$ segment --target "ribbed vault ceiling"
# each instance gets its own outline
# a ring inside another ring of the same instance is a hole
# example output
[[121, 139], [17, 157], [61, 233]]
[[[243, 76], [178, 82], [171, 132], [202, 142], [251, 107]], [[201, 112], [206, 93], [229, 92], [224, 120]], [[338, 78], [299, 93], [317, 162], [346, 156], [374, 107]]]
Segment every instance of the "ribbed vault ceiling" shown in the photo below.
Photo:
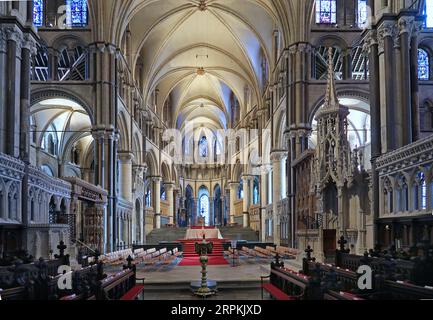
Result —
[[[165, 100], [170, 97], [172, 106], [173, 124], [181, 128], [185, 120], [193, 120], [200, 121], [202, 125], [218, 128], [227, 128], [230, 123], [231, 107], [230, 96], [234, 94], [245, 112], [258, 103], [264, 86], [262, 74], [265, 66], [272, 65], [273, 33], [278, 26], [270, 1], [258, 0], [210, 0], [206, 1], [192, 0], [137, 0], [130, 7], [129, 16], [130, 44], [133, 54], [133, 65], [141, 64], [143, 84], [143, 91], [146, 99], [151, 104], [151, 96], [155, 89], [159, 89], [157, 111], [161, 113]], [[268, 64], [262, 64], [264, 57]], [[204, 67], [204, 72], [196, 72]]]

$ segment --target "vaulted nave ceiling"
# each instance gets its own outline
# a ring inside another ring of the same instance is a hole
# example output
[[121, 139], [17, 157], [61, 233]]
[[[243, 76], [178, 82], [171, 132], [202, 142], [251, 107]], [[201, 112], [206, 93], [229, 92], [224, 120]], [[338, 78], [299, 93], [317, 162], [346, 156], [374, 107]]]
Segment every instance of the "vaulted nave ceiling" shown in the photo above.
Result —
[[149, 105], [153, 105], [152, 94], [158, 88], [157, 111], [161, 114], [165, 101], [170, 97], [173, 119], [172, 124], [182, 128], [184, 120], [195, 120], [203, 125], [218, 128], [226, 128], [230, 125], [231, 109], [231, 98], [232, 92], [239, 102], [240, 108], [247, 112], [252, 107], [258, 104], [264, 88], [263, 74], [269, 74], [270, 70], [262, 70], [273, 64], [273, 34], [278, 27], [271, 2], [263, 0], [162, 0], [144, 1], [135, 1], [135, 8], [131, 9], [128, 28], [131, 36], [129, 44], [133, 52], [132, 61], [133, 66], [140, 65], [143, 82], [143, 92]]

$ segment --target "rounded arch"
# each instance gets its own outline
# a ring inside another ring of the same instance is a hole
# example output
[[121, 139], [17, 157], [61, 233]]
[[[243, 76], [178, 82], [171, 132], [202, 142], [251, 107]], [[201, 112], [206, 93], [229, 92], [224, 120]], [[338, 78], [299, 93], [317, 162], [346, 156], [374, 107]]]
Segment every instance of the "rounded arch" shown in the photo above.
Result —
[[31, 91], [31, 101], [30, 105], [32, 106], [36, 104], [45, 100], [62, 98], [65, 99], [70, 100], [76, 103], [82, 107], [87, 113], [90, 119], [92, 125], [96, 124], [93, 110], [90, 103], [87, 102], [85, 98], [70, 90], [63, 88], [51, 88], [48, 90], [43, 88], [39, 88]]
[[[341, 88], [337, 90], [337, 95], [339, 99], [346, 98], [353, 99], [357, 99], [369, 105], [370, 105], [370, 96], [369, 92], [360, 89], [350, 88]], [[317, 112], [319, 108], [323, 106], [325, 102], [325, 95], [323, 95], [313, 104], [308, 117], [308, 121], [309, 125], [311, 125]], [[370, 110], [359, 110], [365, 112], [370, 113]]]
[[65, 49], [70, 50], [71, 50], [77, 47], [81, 47], [85, 48], [88, 46], [86, 42], [82, 38], [77, 35], [71, 34], [61, 34], [53, 39], [52, 42], [52, 48], [60, 52]]
[[134, 162], [137, 164], [141, 164], [142, 162], [142, 150], [140, 138], [138, 133], [136, 131], [133, 136], [132, 147], [132, 151], [134, 155]]
[[166, 161], [163, 161], [161, 165], [161, 174], [162, 180], [164, 183], [168, 183], [172, 182], [172, 178], [169, 165], [168, 164]]
[[233, 182], [241, 181], [240, 180], [243, 173], [243, 169], [241, 164], [239, 160], [237, 160], [237, 161], [233, 168], [231, 176]]
[[278, 119], [279, 119], [274, 137], [274, 146], [276, 146], [276, 149], [281, 149], [279, 150], [287, 149], [286, 147], [286, 143], [284, 138], [284, 134], [286, 129], [286, 111], [282, 109], [277, 118]]
[[328, 47], [337, 47], [341, 49], [342, 50], [347, 50], [349, 47], [348, 43], [343, 38], [336, 35], [331, 35], [327, 34], [327, 35], [320, 37], [314, 41], [313, 45], [316, 49], [317, 48], [321, 46]]
[[117, 118], [118, 118], [118, 125], [120, 137], [119, 142], [119, 146], [120, 150], [125, 151], [130, 150], [129, 137], [130, 137], [128, 124], [126, 114], [122, 111], [120, 111]]
[[157, 176], [158, 174], [158, 170], [157, 159], [153, 150], [151, 150], [147, 152], [145, 156], [145, 162], [147, 166], [147, 175], [150, 176]]

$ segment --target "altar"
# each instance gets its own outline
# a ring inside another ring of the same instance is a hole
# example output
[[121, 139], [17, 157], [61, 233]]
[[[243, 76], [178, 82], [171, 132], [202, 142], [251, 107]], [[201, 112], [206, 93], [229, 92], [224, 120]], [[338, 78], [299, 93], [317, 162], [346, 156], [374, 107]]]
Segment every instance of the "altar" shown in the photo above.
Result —
[[223, 239], [219, 229], [214, 227], [210, 228], [208, 227], [204, 227], [206, 228], [189, 228], [186, 233], [185, 238], [186, 240], [195, 239], [202, 239], [204, 234], [206, 239]]

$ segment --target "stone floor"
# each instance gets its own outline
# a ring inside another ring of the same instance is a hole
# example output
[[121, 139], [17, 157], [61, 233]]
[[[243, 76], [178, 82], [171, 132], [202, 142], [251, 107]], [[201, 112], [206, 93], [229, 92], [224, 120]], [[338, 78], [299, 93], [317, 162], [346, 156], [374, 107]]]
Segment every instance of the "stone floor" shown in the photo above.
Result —
[[[255, 289], [240, 289], [236, 290], [230, 289], [220, 289], [216, 295], [211, 297], [207, 298], [207, 300], [261, 300], [261, 291], [259, 287]], [[202, 298], [193, 295], [191, 291], [187, 289], [183, 290], [166, 290], [144, 291], [143, 300], [202, 300]]]
[[[243, 265], [235, 267], [228, 266], [208, 266], [207, 270], [208, 272], [208, 277], [219, 282], [236, 281], [242, 282], [243, 281], [260, 281], [260, 276], [269, 274], [270, 266], [269, 264], [252, 264], [250, 265]], [[145, 284], [164, 284], [187, 283], [194, 280], [199, 280], [201, 277], [201, 267], [197, 266], [187, 266], [183, 267], [175, 266], [171, 269], [166, 271], [148, 271], [139, 267], [137, 269], [137, 278], [145, 278]]]
[[[261, 276], [266, 276], [270, 274], [270, 264], [271, 260], [255, 259], [240, 259], [234, 267], [229, 264], [225, 266], [208, 266], [208, 279], [217, 281], [218, 290], [218, 294], [207, 299], [211, 300], [261, 300]], [[180, 258], [168, 266], [164, 266], [160, 265], [151, 267], [137, 266], [137, 279], [144, 279], [145, 288], [143, 296], [143, 300], [200, 300], [201, 298], [194, 296], [190, 289], [190, 283], [201, 279], [201, 266], [177, 266]], [[106, 271], [109, 273], [116, 273], [122, 268], [119, 266]], [[290, 268], [291, 261], [285, 261], [285, 264]], [[265, 295], [265, 299], [270, 298]]]

